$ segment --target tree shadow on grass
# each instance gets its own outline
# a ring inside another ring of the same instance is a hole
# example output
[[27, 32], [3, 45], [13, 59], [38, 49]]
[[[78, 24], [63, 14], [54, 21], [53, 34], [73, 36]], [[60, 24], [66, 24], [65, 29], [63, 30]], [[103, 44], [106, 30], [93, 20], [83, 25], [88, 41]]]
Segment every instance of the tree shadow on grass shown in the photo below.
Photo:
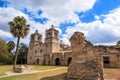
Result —
[[64, 74], [61, 74], [53, 76], [47, 77], [40, 79], [41, 80], [67, 80], [67, 73], [62, 73]]

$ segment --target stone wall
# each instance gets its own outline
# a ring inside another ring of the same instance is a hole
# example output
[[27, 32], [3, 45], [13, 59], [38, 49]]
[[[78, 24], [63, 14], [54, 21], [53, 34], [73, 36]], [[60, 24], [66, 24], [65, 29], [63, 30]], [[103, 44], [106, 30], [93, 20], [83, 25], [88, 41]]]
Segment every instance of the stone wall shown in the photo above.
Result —
[[95, 54], [94, 47], [91, 43], [84, 38], [84, 34], [80, 32], [75, 32], [73, 36], [72, 36], [70, 40], [71, 44], [72, 52], [73, 53], [72, 57], [72, 61], [68, 68], [68, 74], [67, 76], [68, 80], [96, 80], [101, 79], [99, 80], [104, 80], [103, 75], [103, 73], [101, 61], [99, 53], [97, 57], [97, 54]]
[[[67, 65], [71, 62], [72, 58], [72, 53], [70, 52], [59, 52], [57, 53], [53, 53], [51, 56], [51, 57], [50, 61], [51, 65], [57, 65], [66, 66]], [[60, 64], [57, 64], [57, 61], [55, 60], [58, 60]], [[71, 59], [70, 60], [70, 58], [71, 58]], [[69, 63], [68, 62], [69, 60]]]

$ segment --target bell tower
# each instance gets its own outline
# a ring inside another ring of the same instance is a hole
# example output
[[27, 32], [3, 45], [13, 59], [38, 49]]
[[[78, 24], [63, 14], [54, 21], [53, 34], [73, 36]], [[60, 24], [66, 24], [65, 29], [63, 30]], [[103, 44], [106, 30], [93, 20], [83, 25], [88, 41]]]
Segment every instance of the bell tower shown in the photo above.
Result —
[[[43, 35], [39, 34], [38, 30], [36, 30], [35, 33], [31, 34], [29, 46], [27, 60], [27, 64], [42, 64], [42, 56], [41, 56], [43, 49], [41, 47], [42, 43], [43, 44], [42, 40], [42, 36]], [[42, 51], [41, 52], [41, 50], [42, 50]], [[40, 61], [41, 61], [41, 62], [40, 63]]]
[[38, 33], [38, 30], [36, 30], [34, 34], [31, 35], [30, 44], [30, 45], [34, 46], [32, 45], [37, 45], [41, 43], [42, 43], [42, 35]]
[[45, 43], [47, 50], [46, 50], [48, 54], [49, 54], [60, 51], [60, 47], [59, 38], [58, 39], [59, 35], [59, 31], [54, 28], [54, 25], [51, 25], [51, 28], [47, 30], [46, 29], [45, 36]]

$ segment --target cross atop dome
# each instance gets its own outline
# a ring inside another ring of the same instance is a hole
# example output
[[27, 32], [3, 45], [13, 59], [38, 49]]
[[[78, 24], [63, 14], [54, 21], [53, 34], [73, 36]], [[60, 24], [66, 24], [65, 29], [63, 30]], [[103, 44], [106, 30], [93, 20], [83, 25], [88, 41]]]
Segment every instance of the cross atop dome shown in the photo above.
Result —
[[38, 33], [38, 30], [36, 30], [35, 33]]
[[51, 28], [54, 29], [54, 25], [52, 23]]

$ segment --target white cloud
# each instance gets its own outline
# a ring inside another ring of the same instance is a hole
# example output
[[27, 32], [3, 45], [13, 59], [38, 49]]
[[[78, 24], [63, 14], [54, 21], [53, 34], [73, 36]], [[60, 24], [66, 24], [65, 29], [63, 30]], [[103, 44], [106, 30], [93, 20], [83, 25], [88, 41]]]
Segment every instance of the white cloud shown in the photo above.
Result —
[[5, 30], [3, 31], [8, 31], [9, 30], [8, 25], [9, 20], [10, 21], [16, 16], [20, 15], [21, 16], [25, 16], [23, 17], [27, 18], [27, 16], [18, 10], [15, 9], [11, 7], [7, 8], [0, 8], [0, 29]]
[[[36, 11], [41, 10], [43, 11], [42, 15], [38, 16], [39, 17], [45, 17], [49, 19], [48, 25], [49, 24], [53, 24], [57, 26], [62, 22], [66, 21], [75, 22], [75, 23], [79, 21], [79, 20], [78, 16], [73, 12], [79, 12], [88, 10], [92, 8], [96, 1], [97, 0], [68, 0], [70, 1], [64, 0], [37, 0], [39, 1], [31, 0], [19, 0], [21, 1], [17, 0], [17, 1], [12, 0], [8, 0], [6, 1], [10, 2], [10, 6], [15, 7], [13, 8], [21, 9], [26, 8], [30, 10], [31, 11], [35, 12], [36, 15]], [[22, 4], [20, 3], [23, 2]]]
[[0, 37], [4, 38], [9, 36], [9, 38], [12, 38], [12, 35], [8, 32], [1, 30], [0, 31]]
[[[115, 39], [109, 39], [112, 41], [108, 41], [109, 44], [114, 42], [117, 39], [120, 38], [120, 17], [119, 12], [120, 14], [120, 8], [118, 8], [114, 10], [112, 10], [109, 14], [105, 15], [101, 15], [99, 16], [95, 15], [95, 18], [96, 20], [90, 23], [84, 23], [80, 22], [79, 18], [78, 17], [75, 13], [76, 12], [82, 12], [89, 10], [90, 8], [91, 10], [94, 5], [96, 1], [97, 0], [68, 0], [70, 1], [64, 0], [37, 0], [39, 1], [31, 0], [6, 0], [11, 3], [10, 4], [8, 8], [0, 8], [0, 29], [2, 33], [5, 33], [9, 31], [9, 29], [8, 24], [7, 26], [8, 21], [12, 20], [14, 16], [20, 15], [24, 16], [27, 18], [28, 22], [31, 26], [29, 35], [23, 40], [21, 41], [28, 44], [30, 38], [30, 34], [35, 32], [36, 29], [40, 30], [38, 31], [43, 35], [43, 39], [45, 37], [44, 32], [45, 34], [45, 30], [49, 28], [51, 24], [54, 24], [56, 27], [60, 25], [59, 24], [65, 21], [71, 22], [78, 23], [77, 25], [70, 27], [72, 26], [68, 26], [65, 34], [61, 35], [63, 36], [62, 40], [66, 43], [69, 44], [69, 39], [74, 32], [76, 31], [80, 31], [84, 33], [88, 40], [94, 41], [93, 40], [99, 43], [105, 43], [106, 45], [106, 40], [104, 39], [108, 39], [114, 37]], [[35, 21], [32, 21], [32, 19], [22, 12], [20, 10], [24, 8], [26, 8], [34, 13], [36, 17], [45, 17], [49, 19], [45, 24], [36, 23]], [[38, 10], [42, 10], [43, 13], [41, 15], [37, 15], [37, 12]], [[104, 17], [103, 21], [100, 20], [101, 16]], [[6, 37], [9, 37], [10, 35], [10, 33], [7, 33]], [[61, 34], [61, 31], [58, 27], [58, 29], [60, 32]], [[98, 42], [101, 40], [102, 40], [102, 42]], [[1, 36], [3, 36], [3, 34], [0, 35]], [[20, 3], [23, 2], [22, 4]]]
[[[29, 15], [27, 15], [22, 12], [11, 7], [7, 7], [9, 8], [0, 8], [0, 37], [5, 38], [10, 38], [11, 41], [12, 40], [16, 41], [16, 39], [11, 39], [12, 38], [14, 37], [12, 35], [9, 31], [9, 27], [8, 22], [13, 20], [14, 17], [19, 16], [23, 16], [27, 19], [28, 23], [29, 25], [30, 23], [30, 31], [27, 37], [23, 39], [21, 39], [21, 42], [28, 44], [29, 44], [30, 39], [30, 35], [35, 32], [36, 29], [38, 29], [39, 33], [42, 34], [44, 40], [45, 36], [45, 30], [49, 28], [50, 28], [51, 24], [47, 25], [49, 24], [41, 24], [34, 21], [30, 19], [31, 18], [27, 16]], [[61, 34], [61, 30], [58, 28], [57, 28], [60, 32]]]
[[19, 16], [24, 16], [28, 21], [31, 26], [31, 29], [29, 35], [28, 34], [27, 38], [24, 38], [27, 40], [23, 40], [22, 38], [22, 42], [27, 43], [28, 45], [29, 41], [30, 34], [34, 32], [35, 28], [36, 27], [41, 26], [41, 25], [34, 22], [35, 21], [30, 21], [29, 17], [25, 14], [20, 11], [15, 9], [11, 7], [8, 8], [0, 8], [0, 36], [3, 38], [13, 38], [13, 37], [9, 31], [9, 27], [8, 22], [12, 20], [13, 20], [14, 17]]
[[[67, 27], [66, 34], [63, 34], [63, 39], [68, 41], [71, 35], [76, 31], [80, 31], [84, 33], [87, 38], [88, 39], [92, 41], [93, 42], [95, 42], [95, 44], [101, 44], [99, 43], [104, 44], [115, 44], [115, 43], [119, 38], [120, 40], [120, 17], [119, 12], [120, 14], [120, 8], [117, 8], [117, 9], [110, 11], [110, 13], [106, 15], [105, 15], [96, 16], [97, 19], [94, 21], [90, 23], [79, 23], [73, 27], [74, 26], [70, 27]], [[100, 20], [100, 18], [101, 16], [104, 17], [103, 21]]]
[[8, 22], [11, 21], [14, 17], [19, 15], [20, 16], [25, 16], [23, 17], [27, 18], [27, 15], [24, 14], [18, 10], [15, 9], [11, 7], [7, 8], [0, 8], [0, 36], [3, 38], [12, 38], [12, 36], [10, 32], [9, 33], [9, 29]]
[[[28, 36], [27, 36], [24, 41], [22, 38], [22, 42], [27, 43], [28, 43], [30, 38], [30, 34], [34, 33], [35, 30], [38, 29], [40, 34], [44, 35], [43, 36], [43, 40], [45, 36], [45, 34], [44, 36], [45, 30], [49, 28], [51, 24], [53, 24], [57, 27], [59, 26], [59, 24], [65, 21], [72, 22], [76, 23], [79, 22], [79, 18], [78, 17], [75, 13], [76, 12], [86, 11], [92, 8], [96, 1], [96, 0], [68, 0], [70, 1], [64, 0], [37, 0], [39, 1], [31, 0], [5, 0], [8, 1], [10, 3], [7, 8], [0, 8], [0, 30], [8, 32], [9, 30], [9, 28], [7, 24], [8, 24], [8, 21], [11, 21], [14, 17], [18, 15], [21, 16], [21, 15], [25, 17], [28, 21], [28, 22], [31, 26], [30, 28], [30, 32]], [[20, 10], [24, 9], [22, 8], [26, 8], [30, 11], [34, 13], [32, 14], [34, 14], [36, 18], [37, 17], [42, 18], [40, 17], [45, 17], [49, 19], [46, 23], [47, 24], [43, 24], [37, 23], [34, 21], [32, 21], [32, 19], [22, 12]], [[43, 13], [41, 15], [37, 15], [37, 11], [39, 10], [42, 10]], [[61, 34], [61, 30], [59, 28], [56, 28], [60, 31], [60, 35]], [[6, 35], [6, 37], [9, 37], [9, 35]], [[3, 34], [0, 35], [3, 36]], [[9, 32], [8, 34], [10, 34]]]
[[113, 41], [113, 42], [101, 43], [97, 43], [93, 45], [106, 45], [111, 46], [116, 45], [116, 42], [118, 41]]

